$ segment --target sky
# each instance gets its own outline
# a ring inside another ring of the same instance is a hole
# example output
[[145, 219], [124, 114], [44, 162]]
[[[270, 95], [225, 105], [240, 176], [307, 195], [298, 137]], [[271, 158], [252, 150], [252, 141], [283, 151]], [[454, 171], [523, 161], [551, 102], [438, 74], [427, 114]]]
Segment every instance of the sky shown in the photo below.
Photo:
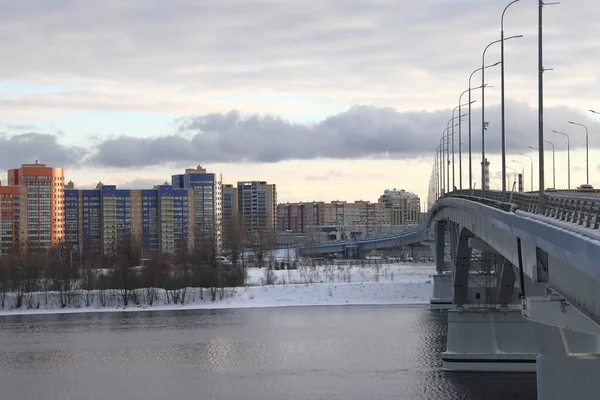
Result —
[[[469, 88], [469, 76], [482, 65], [483, 48], [500, 37], [501, 12], [510, 1], [488, 0], [422, 0], [416, 3], [393, 0], [169, 0], [106, 0], [99, 2], [68, 0], [0, 0], [0, 172], [34, 161], [65, 167], [65, 176], [79, 187], [93, 187], [98, 181], [130, 188], [152, 187], [186, 168], [202, 165], [211, 172], [221, 172], [226, 184], [244, 180], [264, 180], [277, 185], [279, 201], [377, 200], [385, 189], [402, 188], [419, 194], [424, 202], [438, 144], [462, 93]], [[586, 182], [585, 128], [567, 122], [583, 123], [589, 130], [589, 182], [600, 188], [600, 117], [587, 110], [600, 111], [599, 82], [600, 40], [597, 28], [600, 1], [570, 0], [544, 7], [544, 137], [555, 146], [554, 176], [551, 144], [546, 144], [545, 185], [567, 188], [567, 139], [551, 130], [563, 131], [570, 136], [571, 187]], [[525, 173], [526, 189], [530, 181], [530, 159], [518, 153], [536, 157], [538, 123], [537, 0], [520, 0], [505, 11], [504, 36], [524, 35], [505, 42], [505, 96], [508, 167]], [[493, 176], [500, 171], [500, 65], [485, 69], [486, 152]], [[474, 89], [471, 111], [473, 182], [480, 182], [481, 142], [481, 90]], [[461, 156], [463, 187], [468, 187], [468, 115], [461, 117], [462, 147], [455, 127], [455, 186], [460, 186], [459, 147]], [[485, 66], [500, 61], [500, 44], [493, 44], [486, 51]], [[482, 85], [480, 71], [472, 75], [471, 88]], [[492, 179], [492, 187], [499, 187], [501, 180]], [[538, 175], [537, 163], [534, 167], [535, 189]], [[468, 91], [462, 97], [462, 104], [468, 103]]]

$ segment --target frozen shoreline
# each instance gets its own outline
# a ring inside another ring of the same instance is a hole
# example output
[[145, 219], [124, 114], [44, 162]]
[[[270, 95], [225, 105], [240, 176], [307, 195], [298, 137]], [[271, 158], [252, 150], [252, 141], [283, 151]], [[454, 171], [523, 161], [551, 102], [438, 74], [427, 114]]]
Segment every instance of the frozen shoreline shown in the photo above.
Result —
[[379, 267], [320, 267], [308, 269], [273, 271], [276, 280], [275, 285], [265, 285], [265, 269], [248, 269], [247, 287], [225, 288], [225, 297], [211, 302], [208, 290], [204, 289], [202, 300], [199, 288], [187, 288], [185, 304], [171, 304], [163, 291], [159, 291], [159, 297], [153, 305], [130, 305], [126, 307], [118, 304], [101, 306], [95, 301], [90, 307], [68, 308], [57, 307], [55, 302], [51, 302], [49, 307], [0, 310], [0, 316], [21, 315], [57, 314], [111, 312], [124, 312], [214, 309], [258, 308], [303, 306], [344, 305], [411, 305], [428, 304], [433, 290], [430, 275], [436, 271], [432, 264], [390, 264]]

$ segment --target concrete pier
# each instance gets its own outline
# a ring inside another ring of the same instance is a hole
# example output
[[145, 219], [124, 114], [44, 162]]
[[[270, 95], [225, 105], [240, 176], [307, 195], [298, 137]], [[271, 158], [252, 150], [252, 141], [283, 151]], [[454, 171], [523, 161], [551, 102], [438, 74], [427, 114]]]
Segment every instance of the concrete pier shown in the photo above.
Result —
[[523, 317], [520, 310], [455, 310], [448, 310], [448, 326], [447, 349], [442, 355], [443, 369], [451, 371], [524, 372], [537, 372], [536, 360], [540, 354], [556, 356], [565, 356], [569, 354], [590, 354], [600, 353], [600, 341], [598, 336], [568, 330], [531, 321]]

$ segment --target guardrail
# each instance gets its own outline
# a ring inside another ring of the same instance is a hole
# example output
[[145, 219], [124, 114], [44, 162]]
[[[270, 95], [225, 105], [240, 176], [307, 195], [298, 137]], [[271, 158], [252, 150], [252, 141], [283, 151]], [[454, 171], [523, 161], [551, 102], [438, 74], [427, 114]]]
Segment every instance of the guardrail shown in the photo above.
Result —
[[[543, 214], [539, 209], [539, 194], [535, 193], [510, 192], [504, 193], [500, 191], [464, 190], [462, 191], [456, 191], [446, 194], [444, 197], [464, 198], [481, 203], [510, 212], [518, 210], [545, 216], [561, 221], [573, 223], [590, 228], [599, 229], [600, 225], [600, 198], [569, 196], [561, 196], [561, 194], [576, 192], [580, 193], [584, 191], [572, 191], [567, 190], [547, 192], [544, 194], [545, 200], [545, 209]], [[600, 190], [591, 190], [584, 193], [595, 192], [600, 196]]]

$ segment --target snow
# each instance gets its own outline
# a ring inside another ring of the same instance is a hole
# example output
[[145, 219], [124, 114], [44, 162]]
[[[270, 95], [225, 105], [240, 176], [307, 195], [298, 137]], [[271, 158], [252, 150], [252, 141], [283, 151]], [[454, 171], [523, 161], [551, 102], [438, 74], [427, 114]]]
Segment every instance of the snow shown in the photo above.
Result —
[[[214, 309], [303, 306], [342, 305], [428, 304], [433, 292], [433, 285], [430, 275], [435, 273], [435, 265], [430, 263], [402, 263], [398, 264], [385, 264], [378, 267], [370, 266], [335, 266], [301, 267], [297, 270], [272, 270], [274, 283], [266, 285], [267, 279], [265, 269], [249, 268], [246, 287], [226, 288], [224, 297], [211, 302], [208, 290], [204, 288], [202, 300], [199, 288], [188, 288], [184, 305], [171, 303], [163, 290], [159, 289], [158, 297], [153, 305], [137, 306], [131, 304], [125, 308], [120, 302], [119, 296], [114, 296], [112, 303], [101, 306], [95, 293], [89, 307], [85, 307], [83, 301], [81, 308], [59, 308], [57, 293], [48, 293], [49, 299], [47, 307], [25, 309], [0, 310], [0, 315], [43, 314], [97, 312]], [[11, 300], [10, 293], [6, 300], [8, 304]]]

